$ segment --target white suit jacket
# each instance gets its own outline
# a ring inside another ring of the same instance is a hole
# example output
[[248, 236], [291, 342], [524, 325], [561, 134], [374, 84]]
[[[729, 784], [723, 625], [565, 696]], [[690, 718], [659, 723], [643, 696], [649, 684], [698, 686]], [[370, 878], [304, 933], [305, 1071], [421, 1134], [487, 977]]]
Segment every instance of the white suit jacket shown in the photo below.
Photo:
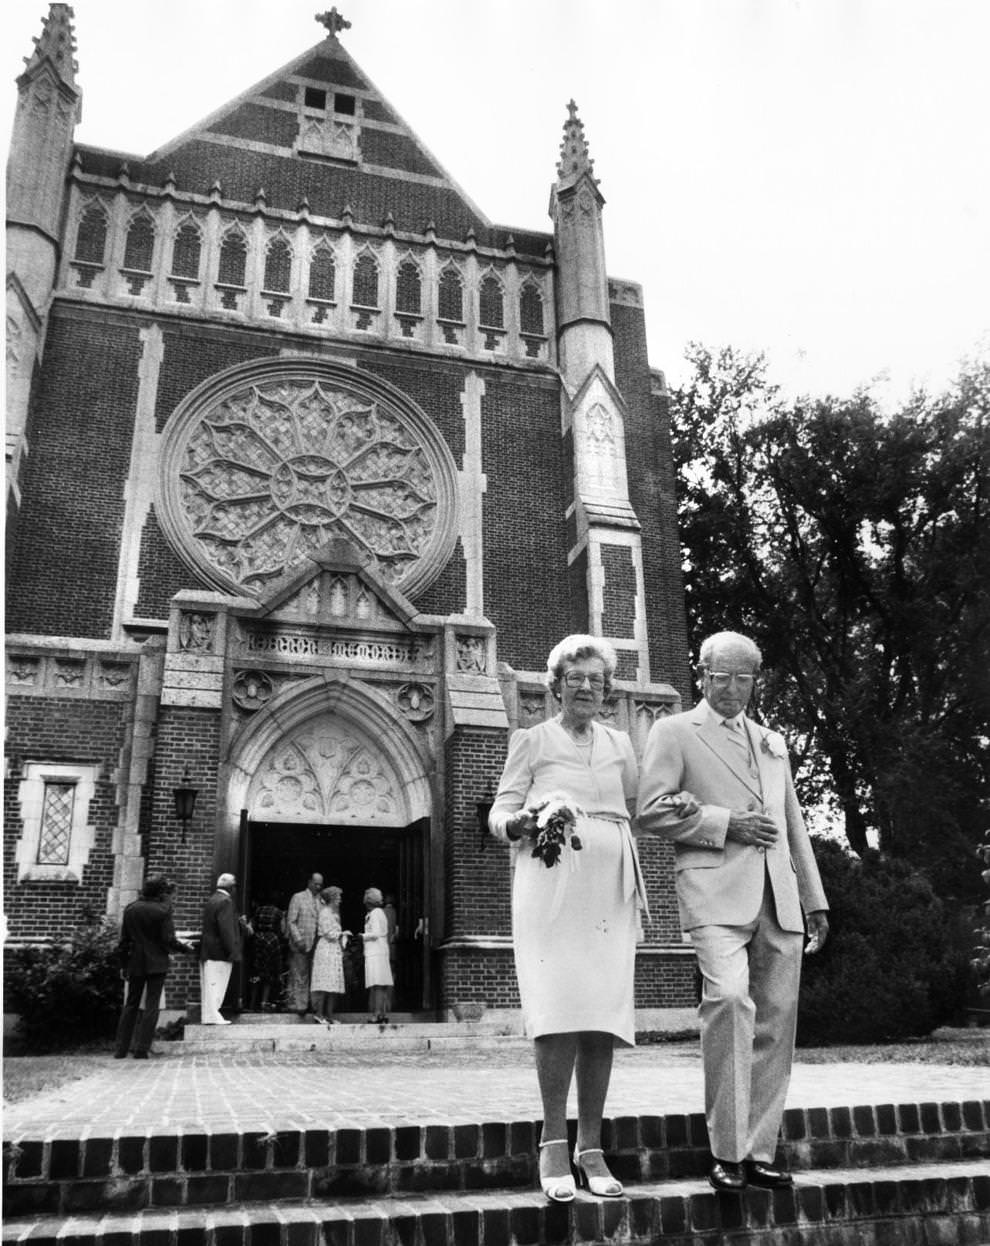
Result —
[[[758, 781], [750, 773], [741, 752], [732, 743], [718, 717], [704, 701], [690, 711], [657, 720], [651, 730], [642, 761], [637, 819], [640, 833], [655, 835], [673, 842], [680, 916], [683, 930], [711, 924], [743, 925], [755, 919], [763, 898], [765, 875], [770, 878], [779, 924], [786, 930], [803, 931], [803, 914], [828, 908], [806, 826], [796, 797], [783, 736], [743, 718], [759, 771]], [[764, 810], [781, 831], [775, 847], [763, 850], [725, 838], [731, 811]], [[687, 815], [679, 807], [685, 793], [692, 796], [701, 808]]]

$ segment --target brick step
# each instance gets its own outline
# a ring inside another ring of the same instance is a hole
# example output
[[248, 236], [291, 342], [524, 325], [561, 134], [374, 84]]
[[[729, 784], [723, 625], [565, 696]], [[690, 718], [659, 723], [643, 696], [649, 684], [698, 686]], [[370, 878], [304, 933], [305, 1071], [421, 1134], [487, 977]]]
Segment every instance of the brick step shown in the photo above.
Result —
[[[101, 1210], [126, 1212], [158, 1207], [205, 1206], [240, 1201], [351, 1197], [453, 1190], [467, 1192], [535, 1185], [539, 1120], [450, 1124], [408, 1124], [354, 1128], [227, 1132], [147, 1130], [100, 1137], [8, 1138], [4, 1148], [4, 1207], [7, 1215], [58, 1215]], [[968, 1160], [990, 1157], [990, 1103], [975, 1101], [786, 1110], [779, 1154], [795, 1172]], [[710, 1163], [707, 1131], [702, 1114], [611, 1118], [605, 1121], [603, 1141], [612, 1170], [626, 1183], [700, 1177]]]
[[607, 1243], [636, 1246], [662, 1241], [665, 1246], [744, 1243], [748, 1246], [780, 1246], [816, 1242], [839, 1246], [980, 1246], [990, 1240], [990, 1178], [985, 1163], [972, 1161], [899, 1168], [848, 1169], [800, 1175], [793, 1189], [777, 1191], [750, 1189], [742, 1195], [716, 1194], [702, 1181], [663, 1181], [631, 1186], [622, 1199], [596, 1199], [582, 1191], [571, 1205], [550, 1205], [538, 1190], [457, 1191], [439, 1194], [378, 1196], [364, 1199], [242, 1202], [211, 1209], [184, 1208], [46, 1218], [4, 1219], [3, 1242], [42, 1246], [280, 1246], [526, 1246], [537, 1243]]

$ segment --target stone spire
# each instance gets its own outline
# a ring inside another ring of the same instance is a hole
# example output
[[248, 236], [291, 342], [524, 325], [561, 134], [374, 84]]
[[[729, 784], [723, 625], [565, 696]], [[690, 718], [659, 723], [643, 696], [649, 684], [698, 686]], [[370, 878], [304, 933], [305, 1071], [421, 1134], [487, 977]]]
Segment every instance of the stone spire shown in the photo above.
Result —
[[564, 126], [564, 136], [561, 144], [560, 157], [557, 167], [558, 189], [573, 185], [586, 174], [597, 187], [597, 181], [593, 175], [593, 165], [584, 131], [583, 124], [577, 115], [577, 105], [573, 99], [567, 104], [569, 116]]
[[616, 647], [625, 678], [649, 679], [649, 665], [640, 525], [629, 498], [625, 437], [626, 405], [615, 383], [614, 351], [602, 215], [604, 199], [598, 187], [585, 133], [573, 99], [569, 106], [549, 209], [554, 228], [556, 316], [559, 366], [562, 379], [562, 429], [569, 434], [573, 473], [572, 513], [568, 519], [575, 537], [567, 555], [573, 583], [583, 572], [587, 597], [587, 627], [592, 634], [606, 636]]
[[50, 65], [56, 78], [71, 91], [76, 91], [75, 73], [79, 70], [74, 55], [76, 48], [72, 26], [73, 10], [67, 3], [53, 3], [44, 21], [42, 35], [34, 40], [34, 52], [25, 59], [25, 76], [34, 76], [45, 61]]
[[77, 85], [71, 7], [62, 3], [52, 4], [32, 54], [25, 58], [25, 71], [17, 78], [18, 100], [13, 126], [7, 170], [7, 214], [6, 237], [8, 351], [7, 370], [7, 459], [8, 493], [17, 496], [19, 465], [25, 448], [24, 437], [32, 374], [43, 349], [46, 319], [55, 285], [68, 172], [72, 164], [75, 128], [81, 116], [81, 92]]
[[599, 364], [610, 377], [614, 375], [610, 317], [602, 219], [604, 200], [597, 186], [583, 124], [577, 116], [577, 104], [570, 100], [557, 169], [557, 180], [551, 191], [550, 214], [554, 223], [554, 241], [557, 260], [557, 322], [562, 369], [570, 385], [579, 385], [592, 365]]

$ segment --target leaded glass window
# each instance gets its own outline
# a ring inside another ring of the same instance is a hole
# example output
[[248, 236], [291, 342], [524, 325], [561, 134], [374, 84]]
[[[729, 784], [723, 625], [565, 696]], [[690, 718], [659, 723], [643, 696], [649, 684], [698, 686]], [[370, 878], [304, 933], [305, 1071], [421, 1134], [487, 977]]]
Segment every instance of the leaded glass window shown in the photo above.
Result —
[[463, 322], [463, 285], [460, 275], [454, 267], [448, 267], [440, 274], [438, 293], [438, 310], [440, 319]]
[[421, 274], [416, 264], [411, 260], [406, 260], [399, 266], [396, 285], [396, 312], [420, 314], [421, 309]]
[[504, 321], [503, 291], [499, 281], [492, 275], [488, 275], [482, 281], [480, 291], [480, 323], [486, 327], [504, 328]]
[[124, 268], [141, 272], [150, 272], [152, 267], [155, 233], [153, 223], [148, 215], [141, 213], [132, 218], [127, 234], [124, 258]]
[[80, 220], [76, 239], [75, 260], [86, 263], [103, 264], [108, 226], [107, 213], [101, 204], [91, 203], [84, 212]]
[[520, 329], [524, 334], [542, 335], [544, 331], [542, 298], [538, 287], [530, 281], [522, 286], [520, 294]]
[[70, 782], [45, 781], [37, 861], [41, 865], [67, 865], [69, 858], [75, 789], [76, 785]]
[[372, 256], [367, 253], [359, 256], [354, 266], [353, 292], [352, 303], [358, 306], [373, 308], [378, 308], [378, 281], [379, 277], [378, 268]]
[[321, 246], [313, 253], [310, 265], [308, 294], [310, 298], [333, 302], [335, 290], [335, 260], [333, 251], [329, 247]]
[[285, 238], [275, 237], [267, 248], [264, 277], [264, 289], [270, 291], [289, 292], [291, 287], [291, 266], [292, 252]]
[[243, 286], [245, 281], [247, 247], [245, 238], [239, 230], [233, 229], [224, 236], [221, 247], [217, 281], [226, 285]]
[[172, 261], [172, 275], [192, 279], [198, 278], [202, 243], [199, 229], [191, 222], [187, 221], [179, 230], [175, 238]]

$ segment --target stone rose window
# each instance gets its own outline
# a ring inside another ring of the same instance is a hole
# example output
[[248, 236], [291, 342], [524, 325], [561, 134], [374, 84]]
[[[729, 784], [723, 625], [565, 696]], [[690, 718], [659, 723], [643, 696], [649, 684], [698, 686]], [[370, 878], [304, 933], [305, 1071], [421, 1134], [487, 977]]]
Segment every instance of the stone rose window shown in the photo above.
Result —
[[167, 538], [190, 566], [220, 590], [256, 595], [333, 539], [345, 538], [359, 547], [382, 580], [412, 597], [435, 579], [452, 553], [457, 531], [456, 469], [450, 451], [432, 421], [402, 393], [386, 383], [347, 367], [318, 360], [287, 358], [240, 365], [204, 383], [181, 403], [166, 428], [159, 485], [160, 514]]

